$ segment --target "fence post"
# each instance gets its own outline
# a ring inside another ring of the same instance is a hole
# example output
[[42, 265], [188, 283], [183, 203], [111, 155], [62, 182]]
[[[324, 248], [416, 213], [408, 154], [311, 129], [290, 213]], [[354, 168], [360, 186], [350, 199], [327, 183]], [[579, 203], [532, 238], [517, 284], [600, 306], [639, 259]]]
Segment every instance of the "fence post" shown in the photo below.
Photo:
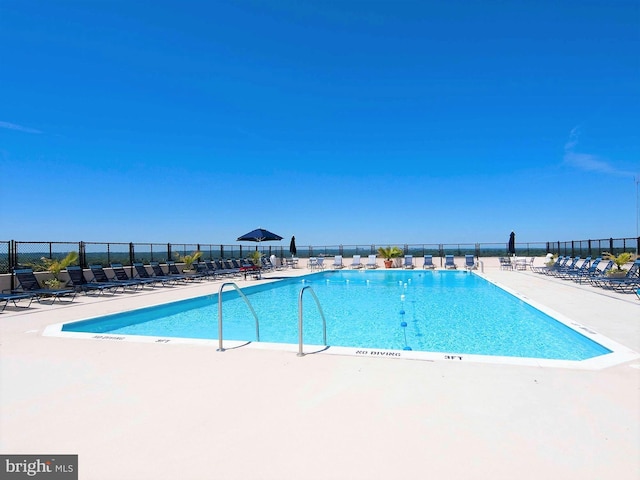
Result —
[[[9, 252], [8, 265], [9, 273], [12, 273], [14, 268], [17, 266], [17, 246], [15, 240], [11, 240], [9, 246]], [[12, 288], [13, 290], [13, 286], [12, 284]]]
[[129, 265], [131, 265], [132, 266], [135, 261], [134, 243], [130, 241], [129, 246]]
[[15, 240], [11, 240], [9, 247], [9, 254], [8, 263], [9, 273], [11, 274], [10, 279], [10, 286], [11, 290], [16, 289], [15, 281], [14, 270], [17, 265], [17, 245]]
[[172, 250], [171, 245], [169, 242], [167, 245], [167, 260], [171, 260], [172, 256]]
[[80, 266], [82, 269], [87, 268], [85, 242], [81, 241], [79, 243], [79, 262]]

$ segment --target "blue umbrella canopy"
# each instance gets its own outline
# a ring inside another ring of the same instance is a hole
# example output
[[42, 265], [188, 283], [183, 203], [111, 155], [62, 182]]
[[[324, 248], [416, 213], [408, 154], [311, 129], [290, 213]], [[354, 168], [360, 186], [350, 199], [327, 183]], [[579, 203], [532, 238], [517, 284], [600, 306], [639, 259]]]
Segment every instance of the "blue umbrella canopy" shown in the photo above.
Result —
[[251, 241], [255, 242], [270, 241], [277, 241], [282, 240], [282, 237], [274, 233], [262, 228], [258, 228], [241, 236], [237, 238], [237, 241]]

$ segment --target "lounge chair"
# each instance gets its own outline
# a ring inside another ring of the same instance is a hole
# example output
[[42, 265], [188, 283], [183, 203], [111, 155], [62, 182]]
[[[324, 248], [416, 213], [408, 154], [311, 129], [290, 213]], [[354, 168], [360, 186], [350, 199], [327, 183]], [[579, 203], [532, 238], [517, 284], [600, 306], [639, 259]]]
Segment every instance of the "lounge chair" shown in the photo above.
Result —
[[404, 257], [403, 268], [406, 269], [412, 269], [414, 268], [413, 259], [413, 255], [405, 255]]
[[255, 265], [251, 259], [246, 259], [240, 263], [233, 259], [234, 265], [239, 264], [239, 271], [243, 276], [246, 281], [247, 275], [251, 276], [256, 279], [261, 279], [261, 273], [262, 275], [261, 266]]
[[208, 271], [213, 273], [215, 277], [219, 277], [224, 276], [224, 272], [220, 270], [215, 262], [210, 260], [205, 260], [204, 263], [206, 266]]
[[317, 260], [317, 268], [320, 270], [324, 270], [324, 257], [318, 257]]
[[211, 268], [204, 262], [194, 262], [193, 265], [196, 273], [202, 276], [202, 278], [209, 280], [215, 279], [217, 275], [215, 267]]
[[43, 298], [51, 297], [52, 299], [51, 303], [54, 303], [56, 299], [60, 302], [62, 302], [61, 297], [71, 296], [71, 302], [75, 297], [76, 293], [74, 289], [62, 288], [64, 289], [46, 289], [41, 286], [31, 268], [24, 269], [17, 269], [13, 271], [19, 283], [19, 288], [10, 293], [27, 294], [34, 295], [39, 304]]
[[174, 261], [166, 261], [169, 276], [183, 276], [186, 280], [195, 281], [199, 281], [203, 279], [203, 275], [198, 273], [190, 273], [180, 272], [177, 267]]
[[545, 273], [553, 277], [556, 277], [570, 269], [575, 268], [576, 264], [580, 261], [580, 255], [573, 258], [566, 256], [562, 262], [559, 261], [553, 264]]
[[457, 269], [457, 265], [455, 263], [454, 259], [454, 255], [445, 255], [445, 261], [444, 268], [447, 269]]
[[350, 263], [350, 268], [355, 269], [359, 269], [363, 267], [363, 265], [361, 262], [361, 255], [354, 255], [352, 261], [351, 265]]
[[268, 257], [262, 255], [261, 260], [262, 270], [266, 272], [273, 271], [275, 270], [275, 266], [273, 265]]
[[436, 267], [434, 263], [433, 265], [433, 260], [432, 255], [428, 254], [429, 255], [424, 255], [423, 269], [435, 269]]
[[239, 274], [239, 270], [234, 268], [231, 264], [227, 264], [225, 260], [216, 260], [212, 262], [215, 264], [215, 269], [218, 275], [227, 277], [231, 276], [235, 276]]
[[513, 270], [513, 264], [510, 259], [511, 258], [503, 257], [499, 257], [500, 270]]
[[[598, 267], [602, 260], [602, 257], [597, 257], [592, 263], [585, 268], [581, 268], [581, 270], [572, 274], [568, 275], [567, 278], [579, 283], [582, 283], [582, 280], [597, 275], [599, 271]], [[585, 267], [584, 263], [581, 267]]]
[[178, 279], [174, 277], [170, 276], [158, 275], [150, 275], [143, 263], [136, 262], [132, 264], [136, 270], [138, 277], [136, 278], [147, 279], [154, 279], [160, 283], [164, 286], [177, 284]]
[[[550, 267], [546, 265], [536, 266], [533, 265], [533, 258], [530, 264], [530, 270], [535, 273], [539, 273], [544, 274]], [[559, 257], [558, 261], [559, 261], [564, 258], [563, 257]]]
[[375, 254], [371, 254], [368, 256], [368, 260], [364, 267], [367, 269], [374, 269], [378, 268], [377, 260], [377, 256]]
[[464, 268], [468, 270], [473, 270], [477, 269], [477, 265], [475, 261], [474, 255], [466, 254], [465, 257], [465, 263]]
[[598, 283], [602, 278], [607, 278], [607, 272], [613, 268], [614, 262], [610, 259], [603, 269], [597, 269], [590, 275], [585, 279], [593, 286], [599, 286]]
[[170, 275], [163, 270], [159, 262], [155, 261], [151, 261], [149, 265], [151, 266], [153, 272], [153, 276], [155, 277], [168, 278], [173, 279], [176, 283], [180, 281], [186, 281], [186, 277], [182, 275]]
[[343, 262], [342, 255], [335, 255], [333, 265], [332, 263], [332, 268], [336, 269], [340, 269], [344, 268]]
[[545, 274], [549, 274], [558, 270], [564, 267], [568, 261], [569, 257], [560, 256], [554, 263], [549, 266], [547, 265], [542, 266], [533, 268], [531, 269], [536, 273]]
[[600, 281], [596, 284], [601, 287], [621, 292], [626, 292], [631, 293], [640, 287], [640, 259], [637, 259], [631, 266], [624, 277], [607, 277], [600, 279]]
[[527, 261], [526, 258], [522, 257], [515, 257], [514, 262], [515, 269], [521, 271], [526, 270], [527, 265]]
[[578, 261], [580, 261], [580, 256], [577, 256], [572, 259], [570, 257], [566, 257], [564, 263], [555, 268], [547, 270], [547, 275], [555, 276], [559, 276], [568, 271], [575, 268]]
[[[240, 275], [240, 271], [238, 267], [235, 267], [231, 261], [226, 259], [224, 259], [220, 261], [220, 268], [228, 275], [234, 276], [238, 276]], [[218, 265], [218, 262], [216, 262], [216, 265]]]
[[574, 268], [570, 268], [560, 272], [558, 272], [557, 277], [559, 278], [566, 279], [573, 278], [582, 274], [586, 272], [589, 268], [591, 264], [591, 255], [585, 258], [580, 266], [575, 266]]
[[[0, 308], [0, 312], [4, 311], [10, 301], [13, 303], [15, 307], [20, 308], [28, 308], [31, 304], [35, 295], [27, 293], [0, 293], [0, 302], [4, 302], [1, 309]], [[18, 306], [18, 302], [23, 299], [28, 299], [30, 303], [26, 306]]]
[[146, 285], [154, 286], [157, 283], [159, 283], [159, 280], [151, 278], [131, 278], [126, 272], [123, 265], [120, 263], [111, 263], [111, 267], [117, 280], [122, 281], [127, 281], [136, 282], [142, 289]]
[[120, 280], [113, 278], [109, 278], [101, 264], [95, 264], [89, 266], [90, 270], [94, 277], [93, 282], [106, 284], [117, 285], [121, 286], [123, 289], [123, 291], [128, 288], [136, 290], [142, 285], [137, 282], [129, 280]]
[[84, 275], [83, 270], [80, 266], [68, 266], [66, 269], [73, 287], [78, 292], [84, 292], [87, 296], [91, 293], [102, 294], [109, 291], [112, 295], [116, 293], [118, 288], [125, 288], [121, 285], [117, 284], [91, 282], [87, 281]]

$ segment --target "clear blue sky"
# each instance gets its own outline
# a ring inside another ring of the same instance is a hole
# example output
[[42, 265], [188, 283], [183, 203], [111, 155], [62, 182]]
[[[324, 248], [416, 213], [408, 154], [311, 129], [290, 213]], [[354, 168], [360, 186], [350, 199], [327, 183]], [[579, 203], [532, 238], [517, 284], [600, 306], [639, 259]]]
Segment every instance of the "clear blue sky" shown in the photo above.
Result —
[[236, 237], [261, 225], [302, 245], [506, 242], [512, 229], [520, 242], [636, 236], [636, 176], [640, 177], [640, 1], [559, 1], [347, 1], [70, 1], [0, 0], [0, 240], [107, 241], [235, 244]]

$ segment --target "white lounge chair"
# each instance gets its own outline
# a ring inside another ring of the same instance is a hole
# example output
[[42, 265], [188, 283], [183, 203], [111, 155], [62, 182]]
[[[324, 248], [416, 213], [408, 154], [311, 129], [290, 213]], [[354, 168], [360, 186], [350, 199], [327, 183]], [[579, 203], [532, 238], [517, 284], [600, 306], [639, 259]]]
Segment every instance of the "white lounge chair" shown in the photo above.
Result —
[[368, 260], [366, 264], [365, 263], [365, 268], [369, 269], [373, 269], [378, 268], [377, 259], [376, 254], [372, 254], [368, 256]]
[[334, 263], [332, 265], [333, 268], [336, 269], [340, 269], [344, 268], [344, 267], [342, 259], [342, 255], [335, 255], [334, 259]]
[[363, 265], [361, 262], [361, 256], [359, 255], [354, 255], [352, 261], [351, 265], [350, 263], [350, 268], [354, 269], [358, 269], [363, 267]]

